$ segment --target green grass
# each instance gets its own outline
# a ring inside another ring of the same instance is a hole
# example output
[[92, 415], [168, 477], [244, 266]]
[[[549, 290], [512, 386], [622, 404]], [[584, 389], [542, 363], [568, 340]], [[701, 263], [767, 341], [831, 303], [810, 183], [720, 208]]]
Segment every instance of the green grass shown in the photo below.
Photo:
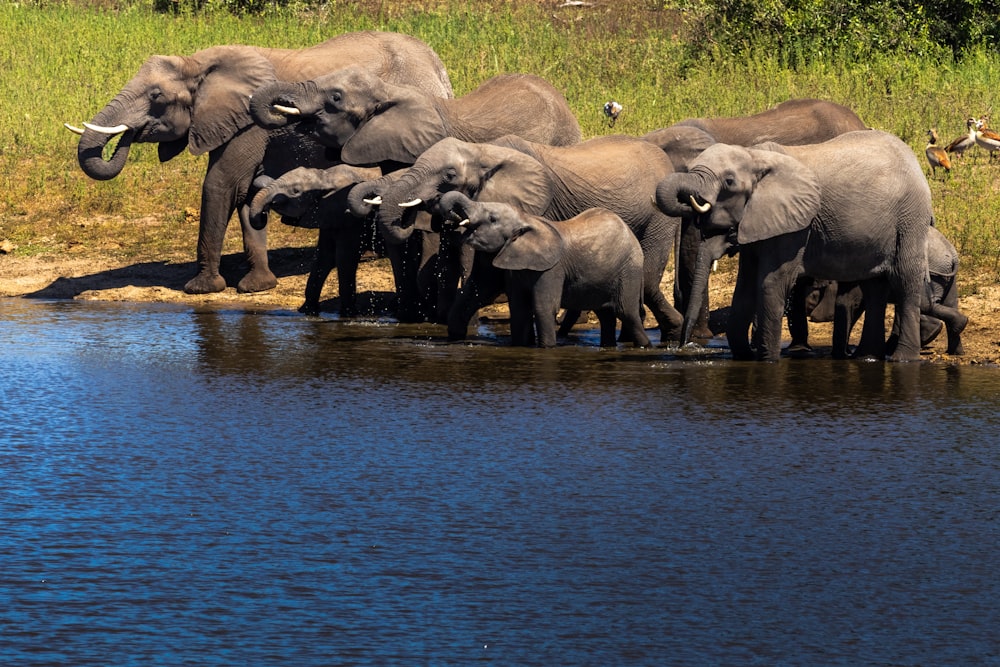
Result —
[[[750, 57], [693, 57], [676, 33], [684, 33], [680, 14], [633, 1], [589, 8], [557, 8], [554, 3], [444, 0], [420, 3], [330, 2], [322, 10], [306, 13], [290, 10], [241, 19], [224, 13], [184, 16], [158, 15], [135, 5], [122, 10], [87, 8], [73, 2], [51, 5], [0, 3], [0, 238], [17, 243], [19, 253], [59, 252], [73, 246], [96, 244], [130, 257], [161, 254], [192, 259], [197, 226], [185, 210], [197, 211], [205, 159], [186, 154], [160, 165], [154, 145], [136, 145], [121, 177], [101, 184], [85, 178], [76, 163], [76, 137], [61, 127], [64, 122], [80, 125], [104, 105], [151, 54], [187, 54], [223, 42], [299, 48], [350, 30], [378, 29], [408, 32], [428, 42], [441, 56], [460, 95], [493, 75], [504, 72], [530, 72], [544, 76], [564, 91], [587, 137], [613, 133], [641, 134], [690, 116], [739, 115], [754, 113], [789, 98], [815, 96], [852, 106], [869, 125], [897, 134], [912, 147], [923, 165], [927, 128], [936, 126], [944, 142], [963, 134], [966, 117], [991, 113], [1000, 77], [1000, 54], [984, 50], [968, 54], [959, 62], [882, 57], [865, 64], [818, 60], [791, 71], [776, 54], [766, 52]], [[948, 177], [931, 181], [938, 227], [960, 248], [965, 271], [975, 271], [981, 280], [1000, 281], [1000, 159], [991, 165], [983, 152], [973, 149]], [[612, 98], [625, 106], [616, 127], [610, 128], [600, 109]], [[273, 245], [302, 239], [277, 229]], [[239, 234], [233, 229], [229, 246], [239, 249]]]

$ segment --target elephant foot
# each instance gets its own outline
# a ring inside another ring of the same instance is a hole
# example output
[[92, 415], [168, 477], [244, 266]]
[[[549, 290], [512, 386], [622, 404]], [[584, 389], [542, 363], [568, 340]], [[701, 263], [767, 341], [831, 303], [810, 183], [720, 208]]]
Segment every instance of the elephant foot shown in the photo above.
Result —
[[318, 316], [320, 311], [318, 303], [307, 301], [298, 308], [298, 312], [308, 316]]
[[266, 291], [272, 289], [278, 285], [277, 279], [270, 270], [260, 269], [255, 269], [241, 279], [237, 286], [237, 291], [241, 293], [250, 293]]
[[793, 341], [785, 350], [787, 355], [791, 358], [799, 359], [804, 358], [810, 358], [815, 356], [813, 348], [807, 343]]
[[223, 277], [217, 273], [210, 273], [203, 271], [184, 285], [184, 291], [189, 294], [206, 294], [220, 292], [226, 290], [226, 283]]

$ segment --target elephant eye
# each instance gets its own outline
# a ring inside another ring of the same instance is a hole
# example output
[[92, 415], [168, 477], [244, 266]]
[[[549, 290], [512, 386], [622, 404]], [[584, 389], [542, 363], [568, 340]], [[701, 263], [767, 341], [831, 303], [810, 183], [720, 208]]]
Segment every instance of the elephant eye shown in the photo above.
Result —
[[444, 177], [446, 181], [451, 182], [457, 179], [458, 175], [457, 172], [454, 168], [450, 168], [445, 171]]
[[149, 95], [149, 99], [154, 102], [160, 101], [164, 97], [162, 92], [159, 88], [155, 88], [150, 91]]

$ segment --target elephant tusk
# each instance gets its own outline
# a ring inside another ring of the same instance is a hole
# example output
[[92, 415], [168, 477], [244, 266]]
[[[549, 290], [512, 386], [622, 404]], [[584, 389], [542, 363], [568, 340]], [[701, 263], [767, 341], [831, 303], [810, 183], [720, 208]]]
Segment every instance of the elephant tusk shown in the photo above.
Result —
[[113, 135], [117, 135], [129, 130], [129, 126], [124, 124], [113, 127], [109, 127], [99, 126], [84, 122], [84, 127], [91, 130], [102, 134]]
[[82, 135], [84, 134], [85, 130], [81, 128], [71, 125], [67, 123], [64, 123], [64, 127], [75, 134]]
[[423, 201], [421, 198], [417, 198], [407, 202], [403, 202], [398, 205], [401, 208], [408, 208], [417, 206], [423, 203]]
[[298, 108], [275, 104], [271, 106], [274, 110], [285, 115], [294, 116], [301, 116], [302, 114]]
[[471, 221], [467, 218], [466, 218], [459, 222], [458, 223], [458, 227], [465, 227], [469, 225]]
[[377, 196], [370, 199], [363, 199], [363, 203], [373, 206], [378, 206], [382, 204], [382, 200], [381, 196]]
[[706, 213], [711, 209], [711, 205], [708, 201], [703, 204], [699, 204], [695, 198], [694, 195], [690, 195], [689, 197], [691, 205], [697, 212], [702, 214]]

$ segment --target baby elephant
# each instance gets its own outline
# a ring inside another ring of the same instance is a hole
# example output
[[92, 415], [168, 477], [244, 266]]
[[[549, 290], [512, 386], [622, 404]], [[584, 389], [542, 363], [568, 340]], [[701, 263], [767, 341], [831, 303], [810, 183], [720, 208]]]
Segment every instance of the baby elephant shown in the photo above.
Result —
[[[345, 165], [337, 165], [327, 169], [299, 167], [287, 172], [277, 179], [261, 176], [253, 182], [259, 188], [250, 205], [250, 219], [255, 228], [262, 228], [268, 211], [272, 210], [282, 215], [282, 221], [292, 226], [319, 229], [316, 258], [310, 272], [305, 291], [305, 301], [298, 311], [310, 315], [318, 315], [321, 293], [326, 279], [335, 267], [338, 272], [341, 317], [357, 316], [356, 275], [363, 246], [364, 222], [346, 212], [346, 195], [349, 188], [358, 183], [381, 175], [379, 168], [362, 168]], [[369, 239], [374, 231], [373, 227], [369, 231]]]
[[493, 255], [492, 265], [505, 270], [513, 345], [551, 347], [556, 346], [556, 316], [559, 308], [594, 311], [601, 324], [600, 346], [616, 346], [616, 318], [622, 321], [623, 335], [638, 347], [647, 347], [650, 343], [642, 324], [643, 253], [636, 237], [617, 214], [602, 208], [591, 208], [568, 220], [559, 222], [528, 214], [508, 204], [474, 201], [455, 190], [442, 196], [438, 208], [445, 219], [458, 220], [465, 232], [464, 241], [478, 252]]

